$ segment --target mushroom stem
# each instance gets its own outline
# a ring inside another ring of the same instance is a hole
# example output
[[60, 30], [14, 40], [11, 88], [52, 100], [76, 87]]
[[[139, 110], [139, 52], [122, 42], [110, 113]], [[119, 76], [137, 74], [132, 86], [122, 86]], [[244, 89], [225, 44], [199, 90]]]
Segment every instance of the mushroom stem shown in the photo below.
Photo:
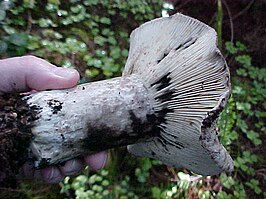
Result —
[[151, 136], [156, 132], [153, 122], [151, 103], [147, 89], [136, 75], [132, 75], [127, 77], [120, 77], [108, 80], [80, 85], [72, 89], [47, 91], [39, 92], [26, 97], [25, 99], [30, 107], [38, 107], [38, 120], [34, 121], [34, 126], [32, 129], [33, 138], [30, 147], [34, 157], [37, 159], [36, 166], [40, 167], [52, 164], [56, 164], [88, 153], [112, 148], [132, 144]]

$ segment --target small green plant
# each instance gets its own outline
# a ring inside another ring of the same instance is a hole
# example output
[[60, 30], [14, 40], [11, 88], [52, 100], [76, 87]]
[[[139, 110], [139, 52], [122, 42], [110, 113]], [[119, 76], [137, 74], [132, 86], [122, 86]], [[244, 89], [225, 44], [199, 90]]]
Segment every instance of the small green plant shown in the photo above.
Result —
[[120, 75], [128, 54], [129, 34], [137, 25], [161, 15], [162, 1], [152, 4], [148, 1], [136, 0], [138, 1], [124, 1], [116, 0], [111, 3], [108, 1], [102, 1], [84, 0], [86, 1], [72, 0], [67, 2], [56, 0], [49, 0], [45, 2], [38, 0], [34, 1], [28, 0], [24, 0], [22, 4], [17, 0], [10, 0], [10, 5], [4, 7], [5, 1], [0, 1], [0, 38], [0, 53], [5, 56], [12, 56], [23, 55], [29, 53], [42, 57], [58, 65], [66, 67], [78, 67], [84, 78], [83, 82], [93, 78], [102, 79]]
[[105, 197], [109, 195], [108, 185], [110, 184], [106, 177], [109, 173], [105, 170], [102, 170], [100, 173], [91, 175], [91, 176], [84, 175], [80, 175], [73, 179], [71, 183], [70, 182], [70, 177], [65, 178], [62, 186], [61, 193], [66, 193], [67, 195], [69, 194], [69, 190], [74, 190], [75, 198], [82, 199], [91, 198], [100, 199]]
[[66, 177], [61, 185], [61, 193], [67, 195], [65, 196], [70, 196], [70, 193], [74, 191], [74, 197], [78, 199], [106, 199], [110, 198], [133, 199], [138, 199], [139, 197], [132, 191], [130, 191], [130, 176], [125, 176], [123, 180], [118, 183], [112, 182], [110, 180], [109, 172], [106, 170], [102, 170], [95, 174], [89, 176], [87, 175], [80, 175], [75, 178], [71, 179], [70, 177]]
[[[227, 191], [226, 197], [235, 198], [246, 198], [245, 190], [252, 190], [255, 195], [262, 195], [260, 181], [256, 179], [258, 177], [256, 170], [260, 168], [265, 164], [264, 155], [259, 153], [254, 153], [253, 150], [262, 144], [262, 136], [265, 135], [265, 118], [266, 110], [265, 112], [266, 82], [266, 69], [253, 66], [252, 63], [252, 59], [247, 53], [247, 47], [240, 42], [232, 43], [227, 41], [225, 45], [228, 52], [233, 56], [235, 63], [238, 67], [236, 70], [237, 75], [232, 80], [232, 96], [224, 112], [220, 121], [221, 135], [221, 141], [227, 146], [234, 158], [235, 171], [234, 178], [221, 176], [221, 180]], [[230, 186], [226, 186], [227, 181], [232, 182]], [[244, 142], [248, 144], [243, 145]], [[222, 197], [223, 193], [219, 195]]]
[[150, 170], [153, 166], [158, 165], [162, 164], [161, 163], [160, 161], [156, 160], [152, 160], [148, 158], [142, 158], [140, 161], [140, 167], [137, 167], [135, 170], [135, 176], [137, 177], [137, 181], [140, 183], [146, 183], [148, 178], [150, 177]]

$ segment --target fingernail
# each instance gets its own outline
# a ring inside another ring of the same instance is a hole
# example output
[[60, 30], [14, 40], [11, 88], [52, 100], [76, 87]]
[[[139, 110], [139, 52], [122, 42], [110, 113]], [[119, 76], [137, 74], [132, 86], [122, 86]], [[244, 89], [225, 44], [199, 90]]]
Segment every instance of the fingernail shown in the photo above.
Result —
[[61, 174], [59, 169], [53, 166], [52, 166], [48, 168], [46, 168], [41, 170], [41, 174], [44, 180], [45, 181], [49, 183], [57, 183], [61, 181], [62, 179], [63, 181], [63, 176]]
[[98, 170], [104, 168], [105, 165], [108, 159], [108, 155], [107, 152], [98, 152], [100, 153], [93, 154], [88, 156], [84, 158], [85, 162], [89, 165], [92, 170]]
[[102, 169], [106, 166], [108, 159], [108, 152], [102, 152], [104, 153], [104, 157], [102, 165], [100, 169]]
[[81, 161], [77, 159], [72, 159], [74, 160], [70, 160], [66, 162], [65, 163], [62, 167], [61, 165], [60, 168], [61, 172], [65, 175], [73, 175], [78, 173], [83, 167], [83, 165]]
[[58, 67], [54, 69], [53, 72], [55, 75], [65, 78], [70, 78], [77, 75], [78, 72], [74, 69], [66, 68], [64, 68]]

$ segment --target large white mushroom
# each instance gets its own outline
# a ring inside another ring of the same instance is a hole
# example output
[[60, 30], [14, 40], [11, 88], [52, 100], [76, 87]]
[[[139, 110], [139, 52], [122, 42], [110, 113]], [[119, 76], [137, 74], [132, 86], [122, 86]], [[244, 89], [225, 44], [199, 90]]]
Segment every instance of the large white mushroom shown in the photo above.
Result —
[[227, 102], [230, 92], [230, 81], [228, 68], [225, 61], [216, 45], [216, 33], [212, 28], [193, 18], [178, 13], [170, 17], [156, 19], [142, 25], [133, 31], [130, 38], [130, 47], [129, 56], [122, 77], [80, 85], [72, 89], [45, 91], [30, 95], [24, 98], [28, 105], [37, 115], [38, 119], [34, 121], [31, 131], [33, 136], [30, 146], [30, 150], [38, 168], [44, 165], [56, 164], [88, 153], [127, 145], [129, 152], [138, 156], [150, 157], [159, 160], [168, 165], [186, 168], [201, 175], [213, 175], [224, 171], [230, 173], [233, 169], [233, 162], [230, 156], [219, 142], [216, 126], [216, 120]]

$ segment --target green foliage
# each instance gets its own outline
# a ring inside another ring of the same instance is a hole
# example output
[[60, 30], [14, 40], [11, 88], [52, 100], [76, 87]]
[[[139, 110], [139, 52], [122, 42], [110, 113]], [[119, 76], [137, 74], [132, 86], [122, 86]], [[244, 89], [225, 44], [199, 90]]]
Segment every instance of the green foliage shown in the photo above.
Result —
[[137, 177], [137, 181], [140, 183], [146, 183], [148, 178], [150, 177], [150, 168], [151, 170], [152, 166], [156, 165], [160, 165], [161, 164], [160, 161], [156, 160], [152, 160], [147, 158], [142, 158], [140, 161], [140, 167], [137, 167], [135, 170], [135, 176]]
[[222, 1], [223, 0], [217, 0], [217, 6], [216, 21], [216, 28], [218, 40], [218, 47], [221, 48], [222, 48], [222, 28], [223, 16]]
[[75, 192], [74, 191], [75, 198], [80, 199], [102, 199], [113, 198], [134, 199], [138, 199], [138, 197], [131, 191], [129, 191], [130, 187], [130, 179], [127, 175], [119, 184], [111, 183], [110, 184], [110, 179], [108, 177], [108, 171], [106, 170], [101, 170], [100, 172], [89, 176], [87, 175], [80, 175], [75, 178], [72, 181], [69, 176], [65, 178], [63, 183], [62, 184], [61, 193], [64, 193], [70, 196], [69, 194], [69, 190], [74, 190]]
[[234, 44], [230, 42], [226, 42], [225, 45], [227, 50], [233, 57], [237, 65], [239, 66], [236, 71], [237, 75], [232, 78], [233, 85], [232, 90], [232, 96], [225, 110], [222, 115], [220, 122], [221, 136], [221, 141], [229, 150], [234, 157], [234, 161], [235, 169], [234, 178], [230, 177], [220, 176], [224, 187], [232, 191], [226, 194], [224, 198], [246, 198], [245, 190], [250, 190], [251, 188], [255, 195], [259, 195], [262, 193], [260, 183], [257, 179], [258, 176], [256, 170], [264, 165], [265, 165], [264, 154], [259, 152], [255, 153], [254, 150], [261, 145], [263, 140], [262, 138], [265, 133], [265, 123], [263, 122], [265, 119], [265, 105], [264, 101], [266, 96], [266, 92], [265, 88], [266, 82], [266, 72], [264, 68], [256, 67], [252, 65], [252, 58], [247, 53], [247, 48], [244, 44], [237, 42]]
[[112, 177], [107, 170], [102, 170], [96, 174], [90, 175], [80, 175], [72, 180], [67, 176], [62, 184], [61, 193], [68, 195], [70, 190], [74, 190], [75, 198], [84, 199], [88, 198], [89, 199], [106, 199], [110, 198], [133, 199], [138, 199], [139, 197], [134, 193], [135, 188], [131, 184], [130, 177], [126, 175], [121, 181], [115, 182], [117, 181], [112, 181]]
[[[29, 53], [42, 57], [58, 65], [65, 67], [77, 67], [86, 81], [89, 79], [103, 79], [115, 76], [120, 75], [128, 54], [129, 34], [136, 26], [146, 21], [154, 18], [160, 15], [162, 2], [152, 3], [140, 0], [134, 1], [124, 1], [116, 0], [111, 2], [98, 0], [97, 1], [87, 0], [82, 1], [78, 0], [67, 1], [53, 0], [49, 0], [45, 2], [38, 0], [24, 0], [22, 4], [17, 0], [11, 0], [9, 5], [0, 10], [0, 51], [3, 57], [22, 55]], [[0, 4], [4, 4], [3, 0]]]

